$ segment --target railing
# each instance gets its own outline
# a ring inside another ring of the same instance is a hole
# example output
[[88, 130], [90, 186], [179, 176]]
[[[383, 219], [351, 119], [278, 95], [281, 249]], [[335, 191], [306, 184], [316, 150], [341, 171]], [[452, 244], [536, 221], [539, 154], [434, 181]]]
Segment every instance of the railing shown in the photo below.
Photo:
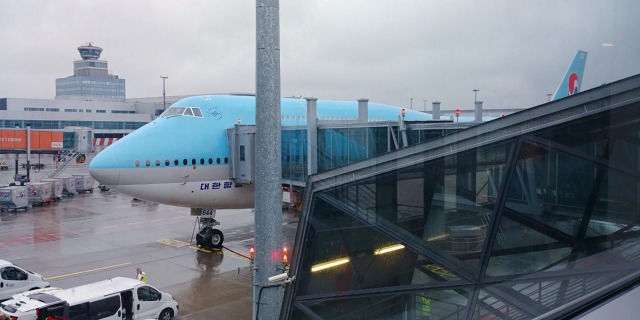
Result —
[[57, 168], [53, 171], [45, 176], [44, 178], [53, 178], [57, 176], [59, 174], [71, 163], [75, 162], [76, 158], [81, 154], [75, 148], [73, 149], [69, 149], [65, 150], [62, 154], [60, 154], [58, 159], [62, 160], [57, 162]]

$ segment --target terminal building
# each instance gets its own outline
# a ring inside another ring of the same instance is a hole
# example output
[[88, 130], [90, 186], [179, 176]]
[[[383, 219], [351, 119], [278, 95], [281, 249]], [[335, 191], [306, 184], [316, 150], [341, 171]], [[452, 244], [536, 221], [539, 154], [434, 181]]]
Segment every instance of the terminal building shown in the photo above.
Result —
[[288, 273], [291, 280], [287, 285], [280, 319], [603, 319], [617, 317], [605, 310], [616, 310], [617, 314], [633, 314], [640, 294], [640, 184], [640, 74], [434, 139], [307, 177], [302, 214], [296, 236], [292, 263]]
[[[108, 61], [100, 59], [103, 49], [90, 43], [77, 47], [81, 60], [74, 61], [73, 75], [56, 79], [56, 99], [40, 99], [5, 97], [0, 97], [0, 128], [24, 128], [29, 125], [32, 129], [60, 130], [69, 127], [88, 127], [94, 129], [93, 135], [97, 144], [112, 142], [151, 121], [162, 113], [166, 107], [183, 98], [196, 95], [178, 95], [150, 97], [126, 98], [125, 79], [109, 73]], [[514, 109], [504, 109], [494, 110], [486, 109], [485, 115], [496, 117], [514, 112]], [[441, 111], [442, 119], [454, 120], [455, 114], [453, 110]], [[463, 115], [474, 112], [473, 107], [468, 110], [461, 110]], [[434, 109], [439, 106], [440, 102], [434, 102]]]
[[149, 122], [163, 111], [162, 98], [140, 100], [132, 99], [126, 100], [125, 79], [108, 73], [108, 62], [99, 58], [103, 49], [90, 44], [77, 47], [82, 59], [74, 61], [74, 70], [72, 76], [56, 79], [56, 99], [44, 99], [14, 98], [6, 97], [0, 98], [0, 128], [24, 128], [29, 125], [32, 129], [63, 129], [69, 127], [90, 127], [94, 129], [94, 138], [106, 138], [100, 141], [112, 141], [127, 134]]

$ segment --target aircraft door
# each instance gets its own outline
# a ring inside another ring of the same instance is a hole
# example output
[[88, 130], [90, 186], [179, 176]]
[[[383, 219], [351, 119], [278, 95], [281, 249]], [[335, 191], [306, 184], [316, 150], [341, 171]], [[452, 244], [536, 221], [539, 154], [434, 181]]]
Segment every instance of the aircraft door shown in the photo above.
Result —
[[153, 288], [147, 285], [141, 285], [136, 288], [134, 303], [134, 309], [135, 319], [157, 319], [161, 310], [162, 303], [160, 302], [161, 296], [160, 292]]

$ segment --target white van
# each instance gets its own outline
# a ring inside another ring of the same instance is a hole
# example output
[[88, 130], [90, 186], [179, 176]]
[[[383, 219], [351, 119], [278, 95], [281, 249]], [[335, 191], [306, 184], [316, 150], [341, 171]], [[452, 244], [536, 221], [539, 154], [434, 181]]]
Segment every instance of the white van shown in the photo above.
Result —
[[57, 315], [61, 318], [64, 316], [65, 308], [68, 309], [66, 303], [60, 299], [49, 294], [63, 289], [52, 287], [45, 288], [29, 291], [14, 295], [11, 299], [5, 301], [0, 304], [0, 320], [18, 319], [21, 320], [37, 320], [37, 314], [43, 312], [49, 315]]
[[179, 305], [170, 294], [162, 292], [151, 286], [135, 279], [117, 277], [110, 279], [62, 290], [49, 292], [38, 295], [26, 295], [22, 298], [3, 302], [0, 311], [0, 319], [2, 319], [2, 312], [8, 320], [12, 316], [20, 320], [44, 320], [48, 317], [72, 320], [100, 319], [113, 320], [127, 320], [150, 319], [169, 320], [174, 318], [178, 312]]
[[49, 283], [45, 281], [41, 275], [27, 270], [17, 266], [8, 261], [0, 259], [0, 301], [8, 299], [14, 295], [25, 291], [48, 287], [49, 287]]

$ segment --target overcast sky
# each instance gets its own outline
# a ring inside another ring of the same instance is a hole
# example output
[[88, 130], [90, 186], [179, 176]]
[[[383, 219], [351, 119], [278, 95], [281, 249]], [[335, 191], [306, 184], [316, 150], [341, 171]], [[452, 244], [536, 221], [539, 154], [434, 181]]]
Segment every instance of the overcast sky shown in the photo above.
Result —
[[[474, 89], [479, 89], [478, 100], [483, 100], [485, 108], [527, 108], [547, 101], [547, 93], [554, 92], [578, 49], [589, 51], [582, 90], [640, 73], [640, 0], [604, 1], [566, 1], [534, 0], [529, 1], [333, 0], [280, 0], [281, 90], [283, 96], [299, 95], [338, 100], [367, 98], [371, 101], [409, 107], [413, 97], [413, 109], [431, 108], [431, 101], [441, 100], [443, 109], [473, 108]], [[73, 60], [80, 59], [76, 47], [90, 42], [104, 49], [101, 59], [108, 61], [111, 73], [126, 79], [126, 98], [162, 96], [162, 75], [167, 75], [166, 86], [167, 95], [238, 92], [255, 92], [255, 0], [182, 0], [166, 1], [98, 0], [4, 1], [0, 5], [0, 97], [54, 99], [55, 79], [73, 75]]]

